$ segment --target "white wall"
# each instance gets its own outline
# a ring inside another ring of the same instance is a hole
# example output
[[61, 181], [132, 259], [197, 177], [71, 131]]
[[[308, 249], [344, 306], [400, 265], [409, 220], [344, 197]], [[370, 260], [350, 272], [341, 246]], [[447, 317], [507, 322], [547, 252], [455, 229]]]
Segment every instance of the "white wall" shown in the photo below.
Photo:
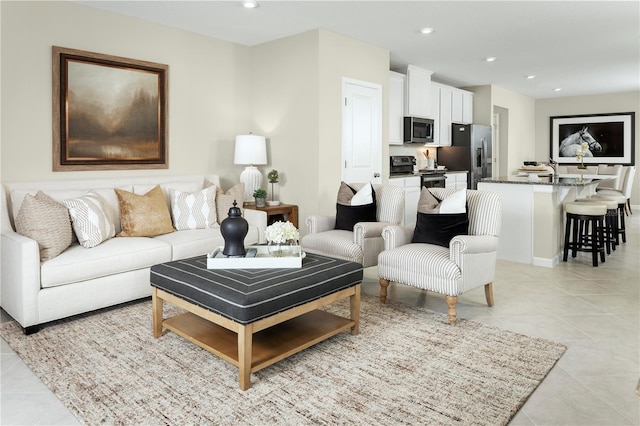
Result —
[[[555, 116], [625, 112], [635, 112], [635, 163], [637, 168], [640, 163], [640, 91], [584, 96], [542, 99], [536, 100], [535, 117], [536, 151], [536, 160], [541, 161], [548, 159], [550, 150], [550, 117]], [[636, 205], [640, 203], [640, 176], [636, 173], [631, 200], [632, 204]]]
[[[1, 6], [1, 94], [1, 180], [6, 181], [101, 177], [106, 175], [175, 174], [214, 172], [228, 178], [227, 185], [237, 180], [242, 167], [233, 165], [234, 136], [249, 127], [249, 91], [250, 49], [237, 44], [217, 40], [68, 2], [3, 2]], [[52, 45], [169, 64], [169, 170], [70, 172], [52, 172]]]

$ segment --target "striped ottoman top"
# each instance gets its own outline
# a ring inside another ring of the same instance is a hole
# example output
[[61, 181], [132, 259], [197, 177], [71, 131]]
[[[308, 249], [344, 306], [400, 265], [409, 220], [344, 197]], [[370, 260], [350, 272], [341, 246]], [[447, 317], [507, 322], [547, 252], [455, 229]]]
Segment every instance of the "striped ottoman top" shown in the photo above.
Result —
[[303, 304], [327, 295], [359, 284], [363, 277], [363, 268], [361, 264], [309, 253], [308, 252], [301, 268], [263, 269], [206, 269], [207, 256], [202, 256], [155, 265], [151, 267], [150, 281], [152, 286], [167, 292], [241, 324], [247, 324]]

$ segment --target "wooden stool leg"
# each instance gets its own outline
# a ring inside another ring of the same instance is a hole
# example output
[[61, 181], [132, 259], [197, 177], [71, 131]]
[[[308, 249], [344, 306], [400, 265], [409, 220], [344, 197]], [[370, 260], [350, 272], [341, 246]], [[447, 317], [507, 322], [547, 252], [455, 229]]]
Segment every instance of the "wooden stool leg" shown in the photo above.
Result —
[[563, 262], [566, 262], [568, 258], [569, 245], [571, 228], [572, 217], [570, 215], [566, 215], [565, 234], [564, 239], [563, 258]]
[[626, 243], [626, 236], [625, 221], [624, 208], [624, 204], [623, 204], [619, 206], [619, 210], [620, 214], [619, 213], [620, 221], [620, 226], [619, 230], [622, 235], [623, 244], [624, 243]]
[[380, 289], [380, 300], [382, 304], [386, 303], [387, 293], [387, 288], [389, 285], [390, 281], [382, 278], [379, 279]]

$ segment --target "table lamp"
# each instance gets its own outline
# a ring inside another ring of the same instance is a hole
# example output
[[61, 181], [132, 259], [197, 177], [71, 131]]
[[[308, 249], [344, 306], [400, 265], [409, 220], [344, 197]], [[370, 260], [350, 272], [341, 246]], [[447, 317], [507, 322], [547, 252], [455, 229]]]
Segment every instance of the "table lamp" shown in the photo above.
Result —
[[255, 190], [260, 188], [262, 183], [263, 178], [261, 172], [253, 165], [262, 165], [267, 164], [266, 143], [265, 137], [251, 134], [246, 135], [236, 135], [235, 148], [234, 164], [243, 165], [247, 165], [240, 176], [240, 182], [244, 184], [244, 198], [246, 202], [254, 202], [253, 194]]

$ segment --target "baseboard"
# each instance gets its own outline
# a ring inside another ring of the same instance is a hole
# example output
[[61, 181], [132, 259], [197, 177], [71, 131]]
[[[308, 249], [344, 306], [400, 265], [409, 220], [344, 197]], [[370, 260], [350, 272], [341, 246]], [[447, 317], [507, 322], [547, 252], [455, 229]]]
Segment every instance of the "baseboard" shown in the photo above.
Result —
[[560, 258], [560, 255], [557, 255], [552, 258], [533, 257], [533, 265], [536, 266], [551, 268], [555, 267], [559, 262]]

